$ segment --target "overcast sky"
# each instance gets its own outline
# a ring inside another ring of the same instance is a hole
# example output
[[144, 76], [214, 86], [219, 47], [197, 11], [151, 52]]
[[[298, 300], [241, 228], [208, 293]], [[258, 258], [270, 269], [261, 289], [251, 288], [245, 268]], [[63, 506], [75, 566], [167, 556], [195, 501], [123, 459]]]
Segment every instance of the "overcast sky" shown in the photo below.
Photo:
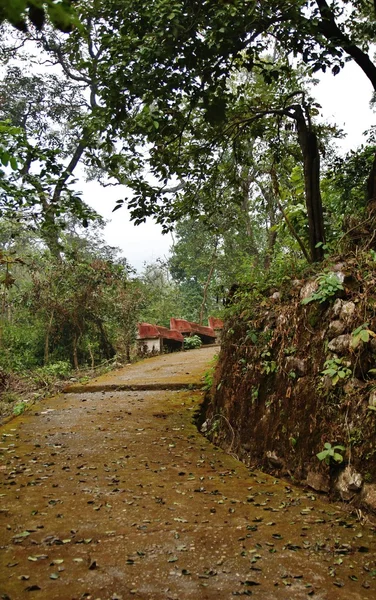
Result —
[[[125, 192], [120, 188], [103, 188], [97, 183], [83, 183], [79, 186], [83, 192], [83, 199], [105, 218], [110, 221], [104, 231], [105, 239], [109, 245], [121, 248], [125, 257], [131, 265], [141, 272], [145, 263], [153, 262], [158, 258], [167, 258], [172, 241], [170, 234], [162, 235], [160, 226], [155, 224], [149, 219], [146, 224], [135, 226], [129, 221], [129, 214], [124, 207], [112, 213], [116, 200], [124, 196]], [[343, 151], [356, 148], [366, 140], [362, 135], [375, 121], [375, 116], [369, 106], [372, 95], [372, 87], [367, 78], [354, 63], [348, 63], [343, 71], [335, 77], [329, 72], [320, 77], [321, 81], [312, 91], [314, 95], [322, 106], [322, 116], [331, 123], [335, 123], [347, 133], [347, 137], [339, 142]]]

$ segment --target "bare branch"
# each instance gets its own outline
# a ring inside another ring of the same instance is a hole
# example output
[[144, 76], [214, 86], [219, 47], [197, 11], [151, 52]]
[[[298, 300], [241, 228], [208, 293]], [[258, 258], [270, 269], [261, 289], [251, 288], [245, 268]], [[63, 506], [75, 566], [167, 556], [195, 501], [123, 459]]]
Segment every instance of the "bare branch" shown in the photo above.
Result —
[[54, 193], [52, 198], [52, 202], [55, 203], [59, 201], [62, 192], [65, 184], [70, 175], [72, 174], [78, 163], [86, 147], [86, 144], [84, 140], [81, 140], [77, 146], [69, 164], [64, 172], [60, 177], [55, 188]]

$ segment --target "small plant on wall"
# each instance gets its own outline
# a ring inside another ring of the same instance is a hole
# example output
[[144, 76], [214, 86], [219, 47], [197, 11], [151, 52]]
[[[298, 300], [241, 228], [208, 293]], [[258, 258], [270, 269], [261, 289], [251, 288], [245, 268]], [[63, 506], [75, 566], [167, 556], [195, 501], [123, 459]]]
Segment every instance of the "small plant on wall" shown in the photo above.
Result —
[[341, 380], [346, 380], [351, 376], [352, 372], [341, 358], [336, 358], [332, 359], [328, 359], [324, 365], [325, 369], [321, 373], [330, 377], [332, 382], [333, 386], [337, 384]]
[[337, 445], [333, 446], [329, 443], [327, 441], [324, 445], [324, 450], [316, 455], [319, 460], [324, 462], [328, 465], [333, 463], [339, 464], [343, 462], [344, 458], [341, 452], [345, 452], [345, 447], [341, 445]]
[[300, 303], [304, 305], [316, 301], [322, 303], [326, 301], [335, 297], [339, 291], [344, 289], [342, 284], [339, 278], [336, 273], [331, 272], [327, 273], [323, 273], [317, 277], [318, 289], [314, 292], [309, 297], [302, 300]]

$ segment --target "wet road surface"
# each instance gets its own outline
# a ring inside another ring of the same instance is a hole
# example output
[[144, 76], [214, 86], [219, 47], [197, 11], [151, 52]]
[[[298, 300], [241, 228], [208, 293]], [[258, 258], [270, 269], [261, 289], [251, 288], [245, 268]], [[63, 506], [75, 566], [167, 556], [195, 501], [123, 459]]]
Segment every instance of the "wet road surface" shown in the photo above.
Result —
[[[348, 516], [340, 504], [330, 504], [311, 492], [249, 469], [202, 437], [193, 423], [193, 416], [202, 400], [202, 392], [195, 389], [202, 381], [201, 377], [217, 348], [209, 348], [148, 359], [90, 383], [90, 392], [70, 393], [43, 401], [1, 428], [0, 513], [0, 598], [7, 600], [37, 599], [60, 600], [87, 599], [116, 600], [132, 598], [157, 600], [222, 599], [251, 595], [261, 599], [282, 599], [374, 600], [376, 596], [376, 530], [370, 523], [363, 524]], [[141, 389], [159, 383], [161, 388], [170, 382], [184, 384], [185, 390]], [[135, 389], [115, 389], [125, 384]]]

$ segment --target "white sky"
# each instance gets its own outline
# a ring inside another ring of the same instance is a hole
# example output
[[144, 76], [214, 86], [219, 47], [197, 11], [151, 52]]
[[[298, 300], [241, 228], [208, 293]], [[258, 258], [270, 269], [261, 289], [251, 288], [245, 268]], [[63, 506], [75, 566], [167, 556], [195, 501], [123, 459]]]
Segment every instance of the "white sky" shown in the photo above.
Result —
[[[365, 75], [354, 63], [348, 63], [343, 71], [335, 77], [329, 72], [320, 76], [320, 83], [311, 90], [313, 94], [322, 106], [322, 115], [324, 119], [339, 126], [347, 133], [347, 137], [339, 142], [344, 152], [356, 148], [366, 141], [362, 134], [375, 122], [375, 115], [370, 109], [369, 105], [372, 95], [372, 87]], [[103, 232], [108, 245], [120, 247], [131, 265], [141, 272], [145, 263], [153, 262], [158, 258], [167, 257], [172, 243], [171, 235], [162, 235], [161, 228], [150, 219], [144, 224], [135, 227], [130, 221], [128, 212], [124, 207], [112, 213], [116, 200], [124, 196], [126, 192], [119, 188], [102, 188], [98, 183], [81, 183], [80, 188], [83, 192], [83, 199], [105, 218], [110, 221]]]
[[172, 244], [171, 234], [162, 235], [160, 226], [155, 224], [150, 218], [146, 223], [136, 226], [129, 220], [129, 212], [124, 206], [112, 214], [116, 200], [125, 196], [127, 189], [123, 186], [102, 188], [98, 183], [92, 182], [88, 183], [79, 182], [79, 188], [82, 192], [82, 199], [100, 214], [109, 221], [104, 230], [104, 238], [109, 245], [120, 248], [128, 263], [141, 274], [145, 263], [155, 262], [159, 258], [168, 257], [169, 249]]

